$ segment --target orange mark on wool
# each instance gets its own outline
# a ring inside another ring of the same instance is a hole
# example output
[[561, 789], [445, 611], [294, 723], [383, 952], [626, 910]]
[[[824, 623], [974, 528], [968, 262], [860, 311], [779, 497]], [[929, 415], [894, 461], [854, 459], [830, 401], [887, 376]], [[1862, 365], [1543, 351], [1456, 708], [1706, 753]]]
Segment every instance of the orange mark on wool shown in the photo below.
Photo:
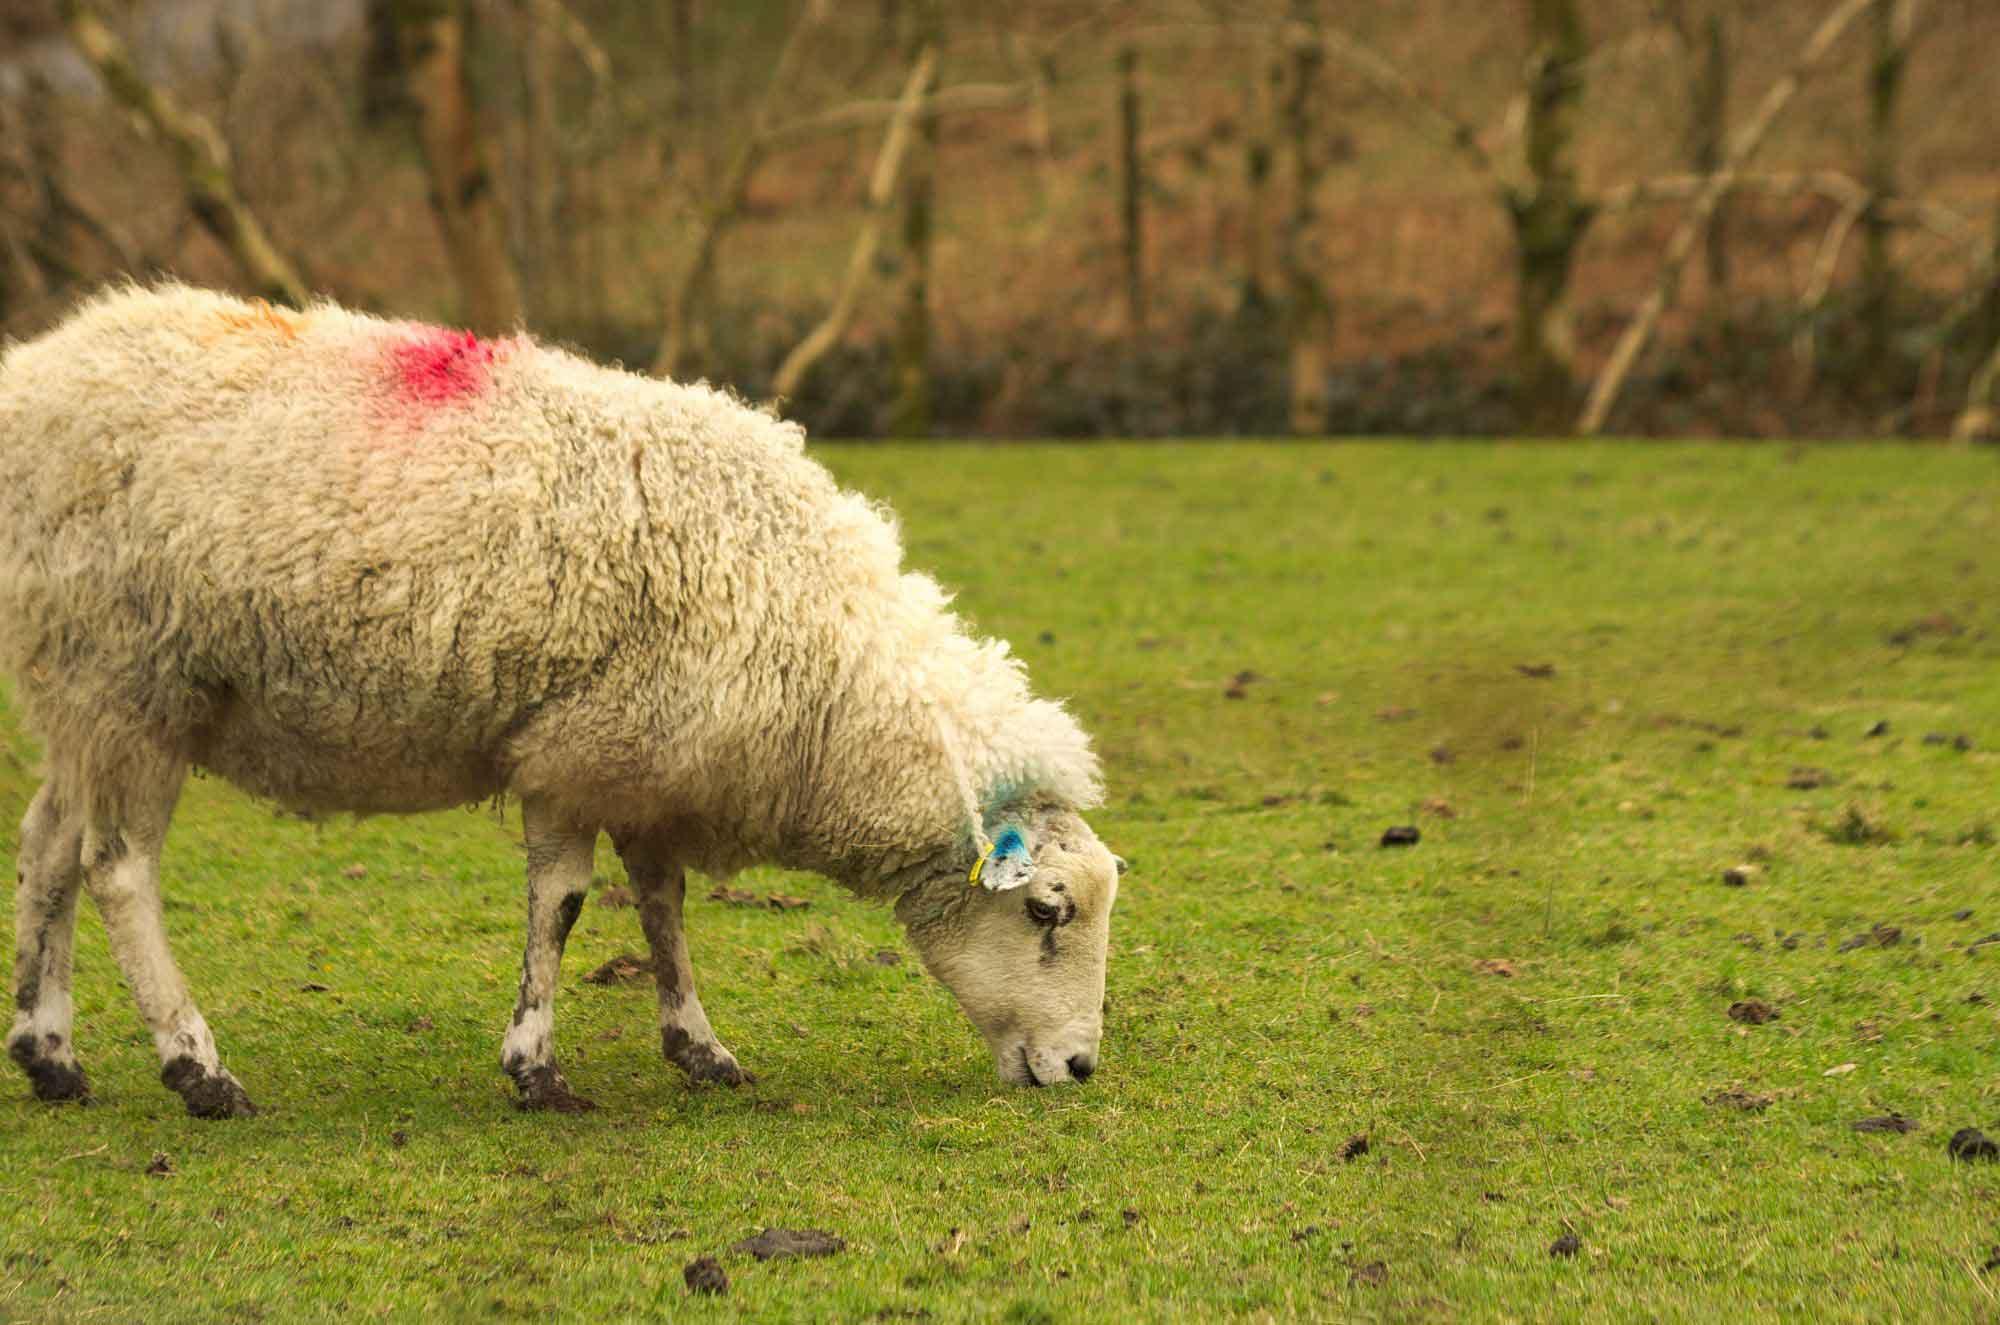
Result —
[[273, 338], [288, 343], [296, 339], [308, 321], [305, 316], [291, 310], [274, 307], [263, 299], [256, 299], [246, 307], [225, 310], [217, 314], [218, 334], [210, 342], [229, 336], [242, 337]]
[[492, 366], [513, 343], [509, 341], [486, 341], [469, 332], [422, 326], [392, 348], [390, 357], [395, 390], [406, 404], [436, 408], [481, 395], [490, 384]]

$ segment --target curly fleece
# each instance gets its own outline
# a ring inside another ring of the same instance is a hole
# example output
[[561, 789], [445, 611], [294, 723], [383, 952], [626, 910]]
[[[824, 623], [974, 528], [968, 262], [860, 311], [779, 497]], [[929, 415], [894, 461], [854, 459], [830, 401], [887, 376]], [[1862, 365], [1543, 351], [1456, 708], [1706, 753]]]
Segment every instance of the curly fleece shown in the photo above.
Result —
[[887, 893], [914, 865], [973, 849], [971, 815], [1005, 814], [1010, 804], [1088, 808], [1100, 794], [1089, 741], [1059, 704], [1033, 697], [1004, 643], [970, 638], [931, 578], [902, 570], [894, 522], [802, 454], [803, 432], [720, 391], [612, 371], [520, 336], [495, 341], [322, 305], [297, 314], [178, 285], [112, 289], [42, 339], [11, 346], [0, 360], [0, 665], [12, 673], [58, 784], [100, 801], [118, 794], [120, 765], [179, 758], [300, 811], [404, 812], [512, 795], [541, 797], [606, 828], [669, 829], [687, 865], [718, 875], [765, 860], [827, 873], [862, 892]]

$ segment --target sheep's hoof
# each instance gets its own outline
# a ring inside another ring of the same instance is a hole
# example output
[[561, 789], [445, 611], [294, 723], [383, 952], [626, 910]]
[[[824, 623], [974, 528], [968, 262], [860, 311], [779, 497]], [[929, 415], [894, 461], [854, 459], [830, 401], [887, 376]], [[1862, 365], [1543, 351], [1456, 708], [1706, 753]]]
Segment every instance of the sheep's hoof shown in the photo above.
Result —
[[90, 1098], [88, 1082], [80, 1066], [73, 1063], [63, 1063], [40, 1054], [32, 1036], [22, 1036], [9, 1043], [9, 1054], [27, 1075], [35, 1098], [45, 1103], [88, 1102]]
[[163, 1083], [181, 1095], [190, 1116], [205, 1119], [241, 1118], [255, 1116], [258, 1111], [245, 1091], [232, 1075], [221, 1069], [211, 1073], [190, 1057], [176, 1057], [163, 1068], [161, 1078]]
[[663, 1050], [668, 1060], [679, 1066], [691, 1081], [698, 1083], [713, 1083], [732, 1087], [756, 1082], [756, 1077], [741, 1067], [730, 1051], [714, 1041], [697, 1042], [677, 1027], [668, 1027], [662, 1031]]
[[516, 1104], [521, 1111], [547, 1111], [569, 1114], [587, 1113], [596, 1107], [592, 1100], [574, 1093], [560, 1072], [554, 1066], [541, 1066], [514, 1073], [518, 1092]]

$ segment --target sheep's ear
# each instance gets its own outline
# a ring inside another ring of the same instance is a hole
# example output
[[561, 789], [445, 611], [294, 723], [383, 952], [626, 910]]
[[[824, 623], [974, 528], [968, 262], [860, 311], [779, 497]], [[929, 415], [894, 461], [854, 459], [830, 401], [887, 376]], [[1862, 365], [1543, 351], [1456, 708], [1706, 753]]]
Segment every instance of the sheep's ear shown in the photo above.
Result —
[[1117, 875], [1122, 876], [1128, 871], [1130, 867], [1128, 862], [1124, 857], [1114, 854], [1113, 858], [1116, 866]]
[[973, 866], [969, 878], [970, 883], [996, 893], [1012, 890], [1026, 885], [1033, 876], [1034, 864], [1026, 837], [1020, 828], [1010, 825], [1002, 830], [991, 847]]

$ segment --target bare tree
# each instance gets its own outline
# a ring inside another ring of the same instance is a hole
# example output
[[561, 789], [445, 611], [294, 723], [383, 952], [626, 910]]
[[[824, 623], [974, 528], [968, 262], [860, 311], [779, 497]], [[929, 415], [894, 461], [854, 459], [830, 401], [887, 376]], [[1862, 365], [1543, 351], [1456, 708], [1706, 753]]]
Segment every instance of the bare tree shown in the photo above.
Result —
[[936, 47], [926, 46], [920, 54], [898, 102], [899, 114], [892, 120], [874, 164], [865, 200], [866, 214], [839, 291], [827, 315], [787, 356], [774, 379], [774, 393], [781, 397], [793, 396], [814, 364], [841, 339], [858, 305], [861, 286], [874, 266], [892, 206], [900, 173], [915, 131], [916, 117], [935, 81], [937, 62]]
[[740, 211], [751, 179], [768, 148], [772, 114], [781, 97], [790, 92], [812, 36], [826, 14], [826, 0], [805, 0], [772, 67], [771, 76], [721, 179], [712, 187], [696, 219], [694, 240], [690, 254], [670, 290], [666, 305], [665, 330], [653, 366], [654, 374], [671, 377], [696, 368], [697, 342], [701, 337], [698, 301], [711, 286], [714, 260], [722, 235]]
[[1135, 338], [1143, 334], [1146, 318], [1143, 223], [1144, 170], [1140, 150], [1140, 102], [1137, 47], [1129, 41], [1120, 47], [1117, 58], [1119, 88], [1121, 241], [1125, 270], [1125, 289], [1128, 328]]
[[303, 305], [308, 296], [305, 282], [240, 196], [226, 142], [207, 119], [181, 106], [169, 93], [150, 84], [139, 72], [125, 46], [88, 0], [62, 0], [61, 13], [69, 35], [119, 103], [131, 112], [144, 133], [161, 143], [173, 158], [194, 217], [230, 253], [260, 296], [295, 306]]
[[1252, 74], [1251, 96], [1252, 108], [1246, 117], [1250, 126], [1245, 136], [1244, 159], [1245, 185], [1245, 263], [1243, 301], [1247, 308], [1260, 308], [1266, 303], [1271, 286], [1270, 203], [1270, 182], [1275, 154], [1272, 141], [1274, 129], [1274, 91], [1283, 83], [1283, 66], [1275, 61]]
[[[1684, 50], [1689, 70], [1689, 115], [1686, 128], [1685, 152], [1690, 171], [1701, 178], [1712, 174], [1720, 167], [1725, 147], [1730, 75], [1730, 35], [1727, 9], [1730, 0], [1673, 0], [1665, 12]], [[1707, 286], [1712, 300], [1720, 297], [1726, 289], [1728, 277], [1726, 198], [1718, 200], [1717, 211], [1707, 231], [1705, 249]]]
[[482, 332], [503, 330], [518, 324], [524, 316], [518, 277], [507, 244], [507, 226], [474, 107], [465, 61], [470, 14], [463, 0], [393, 0], [393, 15], [403, 76], [415, 113], [415, 129], [428, 177], [431, 203], [460, 291], [465, 322]]
[[1529, 76], [1525, 132], [1529, 184], [1505, 195], [1519, 253], [1515, 350], [1523, 423], [1539, 431], [1562, 432], [1572, 407], [1575, 344], [1569, 290], [1576, 252], [1597, 211], [1581, 196], [1574, 157], [1574, 138], [1582, 99], [1587, 42], [1577, 0], [1531, 0]]
[[674, 92], [674, 114], [676, 123], [685, 129], [695, 122], [698, 99], [696, 84], [697, 63], [695, 49], [696, 0], [671, 0], [672, 52], [675, 79]]
[[1318, 121], [1319, 79], [1325, 56], [1315, 0], [1293, 0], [1292, 13], [1286, 28], [1287, 72], [1280, 110], [1292, 172], [1292, 208], [1281, 238], [1280, 256], [1285, 292], [1285, 319], [1289, 349], [1289, 427], [1297, 435], [1324, 434], [1329, 423], [1326, 358], [1333, 319], [1333, 304], [1321, 281], [1314, 237], [1318, 222], [1317, 195], [1325, 167], [1324, 133]]
[[1884, 208], [1898, 194], [1898, 139], [1896, 123], [1914, 19], [1913, 0], [1875, 0], [1871, 7], [1872, 52], [1869, 67], [1869, 127], [1865, 176], [1870, 200], [1860, 219], [1864, 237], [1861, 310], [1864, 335], [1864, 360], [1879, 374], [1888, 360], [1892, 330], [1896, 276], [1892, 246], [1892, 227]]
[[1686, 216], [1669, 241], [1656, 285], [1619, 341], [1595, 383], [1577, 429], [1592, 436], [1600, 432], [1640, 351], [1649, 342], [1686, 262], [1720, 200], [1804, 80], [1862, 11], [1880, 0], [1842, 0], [1819, 25], [1789, 72], [1769, 88], [1756, 111], [1734, 138], [1721, 168], [1707, 179]]
[[[938, 125], [934, 116], [919, 121], [917, 140], [910, 150], [903, 188], [901, 297], [894, 342], [894, 400], [890, 410], [889, 429], [893, 437], [926, 438], [933, 429], [930, 287], [933, 251]], [[924, 48], [940, 46], [942, 30], [941, 0], [911, 0], [906, 41], [914, 63]]]

